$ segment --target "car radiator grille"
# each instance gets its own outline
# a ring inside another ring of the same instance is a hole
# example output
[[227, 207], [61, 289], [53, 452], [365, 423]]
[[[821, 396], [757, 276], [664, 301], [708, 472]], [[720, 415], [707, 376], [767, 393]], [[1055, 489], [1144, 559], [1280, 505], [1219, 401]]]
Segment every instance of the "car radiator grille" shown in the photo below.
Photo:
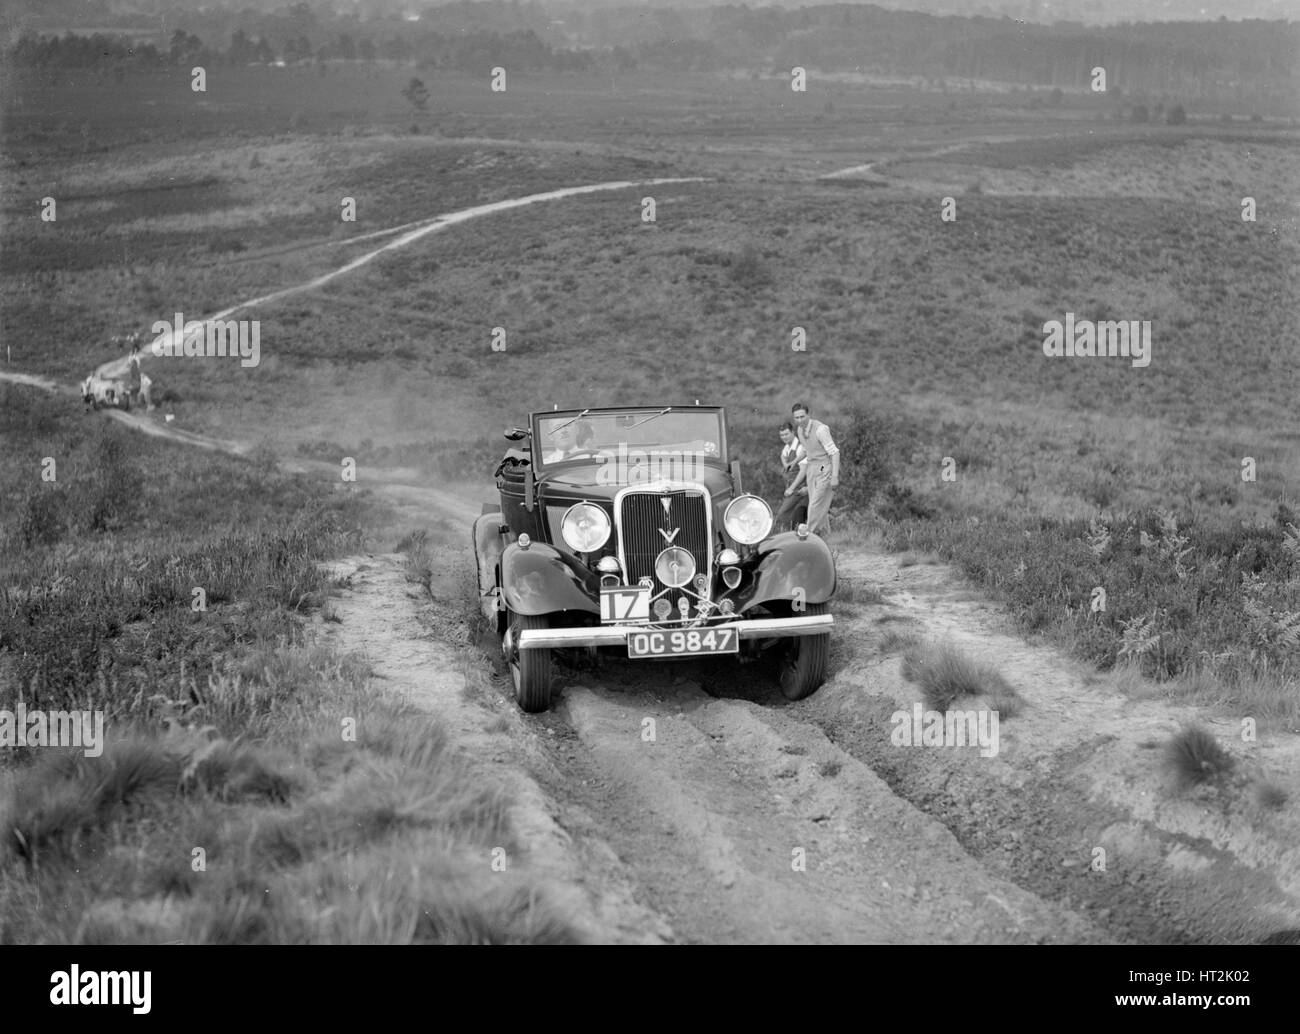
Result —
[[[619, 516], [622, 549], [627, 583], [636, 585], [644, 575], [654, 578], [653, 594], [657, 595], [666, 588], [655, 575], [654, 564], [659, 554], [671, 544], [688, 550], [695, 559], [697, 572], [711, 574], [711, 556], [708, 513], [709, 502], [708, 495], [696, 489], [666, 492], [630, 492], [622, 497]], [[677, 532], [670, 543], [666, 538], [675, 528]]]

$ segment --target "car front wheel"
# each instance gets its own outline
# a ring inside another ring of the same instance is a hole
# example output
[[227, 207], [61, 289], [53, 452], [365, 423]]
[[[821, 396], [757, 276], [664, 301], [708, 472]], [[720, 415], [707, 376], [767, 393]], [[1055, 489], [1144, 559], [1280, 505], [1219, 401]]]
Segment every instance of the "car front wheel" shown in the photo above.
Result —
[[524, 650], [519, 648], [519, 634], [523, 631], [549, 628], [550, 622], [546, 616], [512, 614], [508, 629], [506, 651], [516, 700], [520, 708], [527, 713], [543, 712], [549, 708], [551, 699], [552, 653], [551, 649], [532, 649]]
[[[810, 695], [820, 687], [824, 681], [830, 643], [830, 633], [796, 637], [791, 640], [783, 661], [780, 677], [780, 684], [783, 695], [789, 700], [800, 700]], [[809, 616], [828, 614], [827, 603], [807, 604], [804, 613]]]

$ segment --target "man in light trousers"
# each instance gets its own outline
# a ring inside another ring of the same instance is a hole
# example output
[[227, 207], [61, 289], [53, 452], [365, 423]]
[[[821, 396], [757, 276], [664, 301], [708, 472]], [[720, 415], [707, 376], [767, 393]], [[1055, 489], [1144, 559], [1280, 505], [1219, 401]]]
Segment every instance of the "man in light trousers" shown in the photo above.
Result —
[[833, 497], [833, 490], [839, 485], [839, 451], [832, 439], [829, 429], [824, 423], [811, 419], [806, 403], [798, 402], [792, 406], [792, 416], [797, 429], [797, 436], [804, 449], [807, 461], [799, 476], [786, 492], [787, 496], [798, 490], [800, 484], [806, 477], [809, 496], [807, 520], [809, 531], [821, 535], [828, 531], [828, 513]]

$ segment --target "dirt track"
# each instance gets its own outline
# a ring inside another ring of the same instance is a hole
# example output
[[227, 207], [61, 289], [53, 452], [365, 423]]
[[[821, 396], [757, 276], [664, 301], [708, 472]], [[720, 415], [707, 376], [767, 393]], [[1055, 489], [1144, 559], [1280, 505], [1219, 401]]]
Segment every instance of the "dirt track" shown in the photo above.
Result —
[[[841, 553], [842, 569], [887, 578], [885, 604], [837, 609], [837, 651], [829, 684], [807, 701], [787, 705], [763, 665], [740, 667], [729, 661], [646, 666], [614, 657], [596, 670], [559, 669], [554, 710], [532, 718], [516, 712], [506, 679], [465, 639], [458, 594], [471, 565], [467, 552], [438, 559], [431, 598], [405, 580], [401, 556], [372, 556], [346, 561], [353, 580], [333, 630], [341, 646], [369, 653], [383, 682], [453, 723], [472, 757], [515, 788], [520, 826], [533, 831], [530, 866], [582, 891], [580, 910], [592, 938], [603, 941], [960, 943], [1236, 943], [1300, 925], [1296, 825], [1292, 812], [1264, 823], [1251, 809], [1244, 783], [1215, 796], [1175, 797], [1163, 787], [1152, 736], [1173, 731], [1181, 715], [1159, 703], [1125, 701], [1052, 651], [1016, 640], [987, 605], [962, 599], [948, 572], [934, 566], [899, 567], [897, 557]], [[1025, 711], [1003, 723], [1002, 753], [991, 759], [962, 748], [910, 749], [891, 746], [889, 716], [915, 694], [880, 648], [887, 615], [951, 636], [980, 655], [992, 654], [1026, 699]], [[1254, 761], [1296, 787], [1295, 739], [1273, 737]], [[434, 497], [403, 487], [406, 504], [436, 506]], [[453, 511], [458, 521], [476, 510], [466, 498]], [[1097, 846], [1106, 850], [1104, 871], [1092, 867]], [[1111, 711], [1111, 721], [1094, 729], [1099, 707]]]
[[[369, 654], [382, 684], [443, 717], [456, 730], [468, 754], [513, 788], [518, 826], [531, 832], [528, 866], [583, 891], [583, 922], [593, 939], [607, 941], [772, 942], [1079, 942], [1105, 939], [1089, 922], [989, 873], [966, 853], [948, 830], [895, 795], [880, 778], [789, 708], [712, 697], [690, 676], [764, 680], [757, 670], [705, 665], [644, 668], [616, 660], [606, 678], [565, 676], [555, 711], [527, 719], [503, 695], [504, 677], [485, 692], [475, 690], [471, 650], [428, 636], [429, 629], [447, 630], [442, 608], [406, 580], [401, 556], [351, 557], [335, 568], [351, 580], [331, 630], [340, 646]], [[448, 556], [435, 574], [435, 586], [450, 590], [462, 577], [458, 558]]]
[[[839, 604], [830, 677], [817, 695], [787, 704], [766, 667], [724, 660], [663, 665], [604, 658], [598, 670], [559, 667], [553, 711], [531, 718], [516, 711], [505, 673], [467, 639], [462, 616], [473, 564], [466, 550], [435, 557], [431, 596], [405, 581], [402, 557], [358, 557], [337, 634], [343, 647], [369, 652], [385, 682], [453, 723], [472, 755], [516, 788], [521, 827], [536, 830], [534, 866], [581, 890], [591, 937], [609, 941], [966, 943], [1033, 942], [1237, 943], [1300, 927], [1300, 818], [1294, 808], [1266, 814], [1252, 800], [1252, 777], [1264, 774], [1300, 800], [1300, 736], [1265, 733], [1256, 744], [1234, 741], [1238, 723], [1118, 691], [1113, 681], [1049, 648], [1024, 642], [1001, 612], [945, 568], [864, 549], [838, 550], [840, 576], [883, 595], [881, 604]], [[891, 715], [919, 699], [887, 635], [899, 630], [950, 643], [997, 668], [1020, 693], [1023, 707], [1001, 723], [1000, 751], [992, 758], [973, 748], [906, 748], [891, 743]], [[1166, 784], [1158, 750], [1181, 723], [1205, 721], [1238, 761], [1238, 774], [1223, 787], [1179, 795]], [[379, 491], [415, 519], [444, 516], [466, 530], [479, 511], [479, 496], [391, 482]]]

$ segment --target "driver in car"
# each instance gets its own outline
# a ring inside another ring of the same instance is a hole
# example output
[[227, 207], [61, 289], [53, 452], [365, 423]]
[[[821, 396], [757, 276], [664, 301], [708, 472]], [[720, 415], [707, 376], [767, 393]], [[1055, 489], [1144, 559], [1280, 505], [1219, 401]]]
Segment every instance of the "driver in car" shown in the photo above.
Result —
[[543, 462], [548, 463], [559, 462], [574, 455], [590, 451], [587, 446], [593, 435], [593, 429], [589, 423], [584, 421], [576, 423], [568, 423], [551, 433], [556, 446], [543, 454]]

